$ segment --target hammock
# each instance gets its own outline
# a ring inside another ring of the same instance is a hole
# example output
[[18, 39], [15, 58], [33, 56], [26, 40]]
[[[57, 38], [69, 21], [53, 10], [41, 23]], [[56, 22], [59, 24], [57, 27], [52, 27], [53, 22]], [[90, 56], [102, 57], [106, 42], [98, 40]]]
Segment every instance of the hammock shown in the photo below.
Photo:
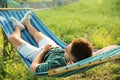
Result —
[[[74, 63], [74, 64], [62, 67], [50, 70], [46, 72], [34, 73], [32, 73], [38, 75], [42, 76], [42, 75], [46, 76], [63, 77], [78, 73], [80, 73], [90, 69], [98, 65], [105, 63], [105, 62], [113, 60], [118, 59], [120, 58], [120, 47], [116, 47], [118, 48], [113, 49], [98, 55], [90, 57], [81, 61]], [[12, 16], [13, 16], [19, 20], [21, 20], [26, 12], [30, 10], [28, 10], [1, 10], [0, 13], [0, 24], [2, 28], [6, 35], [7, 36], [8, 36], [13, 32], [14, 28], [11, 23], [10, 19], [8, 19]], [[53, 34], [39, 19], [32, 11], [31, 19], [31, 23], [35, 28], [51, 38], [52, 39], [59, 45], [63, 48], [65, 48], [66, 45], [68, 45], [64, 43]], [[33, 45], [37, 47], [37, 45], [33, 38], [30, 35], [27, 30], [23, 30], [21, 34], [23, 39]], [[30, 64], [31, 64], [28, 60], [18, 53], [26, 65], [28, 69], [30, 68]]]

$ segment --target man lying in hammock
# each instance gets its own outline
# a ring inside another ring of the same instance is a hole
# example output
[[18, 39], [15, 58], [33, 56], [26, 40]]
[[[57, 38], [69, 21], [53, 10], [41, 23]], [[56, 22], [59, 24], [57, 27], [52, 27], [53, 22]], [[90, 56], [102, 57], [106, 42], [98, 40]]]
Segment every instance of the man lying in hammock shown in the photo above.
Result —
[[[30, 18], [31, 12], [28, 12], [23, 18], [21, 21], [22, 22], [17, 21], [14, 17], [11, 17], [12, 23], [13, 21], [13, 26], [15, 26], [15, 30], [14, 31], [8, 38], [9, 40], [12, 44], [18, 51], [19, 53], [31, 62], [30, 70], [33, 72], [45, 72], [51, 69], [68, 65], [79, 61], [89, 57], [92, 56], [93, 47], [92, 46], [88, 41], [82, 38], [77, 38], [72, 41], [65, 49], [63, 49], [52, 40], [48, 37], [35, 29], [31, 24], [30, 22]], [[28, 29], [28, 30], [30, 34], [38, 44], [39, 47], [35, 47], [25, 41], [21, 38], [21, 31], [25, 29], [25, 28]]]

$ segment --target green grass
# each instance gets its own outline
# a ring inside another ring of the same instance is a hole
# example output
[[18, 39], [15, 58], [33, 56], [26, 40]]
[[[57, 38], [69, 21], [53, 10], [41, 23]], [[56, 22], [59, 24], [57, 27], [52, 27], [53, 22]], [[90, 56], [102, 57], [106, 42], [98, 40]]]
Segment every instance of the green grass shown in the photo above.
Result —
[[[38, 16], [53, 32], [54, 33], [61, 39], [67, 43], [70, 43], [71, 40], [76, 37], [83, 37], [88, 39], [94, 44], [96, 48], [100, 48], [113, 44], [119, 44], [120, 39], [120, 35], [119, 28], [120, 30], [119, 24], [120, 26], [119, 20], [120, 20], [119, 16], [119, 11], [115, 10], [117, 9], [115, 8], [120, 6], [116, 6], [116, 5], [115, 1], [111, 0], [108, 1], [104, 0], [80, 0], [79, 2], [66, 6], [60, 8], [56, 8], [52, 9], [43, 11], [37, 11], [36, 13]], [[97, 1], [101, 1], [101, 3], [99, 2]], [[112, 12], [115, 11], [117, 12]]]
[[0, 30], [0, 41], [1, 39], [0, 44], [0, 53], [2, 53], [3, 47], [3, 41], [4, 43], [2, 32], [1, 27]]
[[[120, 18], [120, 1], [118, 0], [81, 0], [77, 2], [69, 5], [68, 5], [51, 9], [40, 11], [36, 11], [35, 13], [53, 33], [63, 41], [68, 44], [72, 41], [71, 40], [77, 37], [83, 37], [91, 41], [95, 48], [99, 49], [109, 45], [113, 45], [114, 44], [119, 45], [120, 43]], [[16, 79], [25, 80], [70, 80], [119, 80], [120, 78], [120, 61], [114, 61], [106, 63], [102, 65], [98, 66], [83, 73], [82, 73], [75, 75], [69, 76], [65, 78], [59, 78], [43, 77], [38, 77], [33, 75], [29, 72], [21, 61], [19, 61], [19, 58], [14, 60], [14, 56], [12, 53], [12, 57], [11, 59], [3, 62], [1, 57], [0, 58], [1, 60], [0, 65], [5, 65], [0, 67], [1, 69], [0, 73], [2, 74], [5, 70], [7, 76], [1, 77], [1, 75], [0, 74], [0, 79], [11, 80], [18, 80]], [[3, 45], [2, 41], [0, 44]], [[0, 36], [2, 36], [2, 34], [0, 34]]]

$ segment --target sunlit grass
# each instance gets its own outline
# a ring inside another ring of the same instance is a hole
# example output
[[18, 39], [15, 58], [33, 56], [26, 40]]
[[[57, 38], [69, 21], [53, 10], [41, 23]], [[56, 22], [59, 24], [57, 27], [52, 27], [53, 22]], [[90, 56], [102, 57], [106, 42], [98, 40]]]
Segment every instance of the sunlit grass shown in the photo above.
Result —
[[115, 12], [112, 12], [112, 10], [114, 10], [115, 5], [115, 1], [114, 3], [110, 3], [114, 1], [112, 0], [108, 1], [104, 0], [101, 0], [101, 4], [96, 0], [88, 0], [90, 1], [86, 3], [86, 0], [81, 0], [77, 3], [71, 4], [71, 5], [59, 8], [55, 8], [51, 10], [39, 11], [36, 12], [36, 13], [41, 20], [48, 26], [48, 28], [52, 30], [52, 32], [65, 42], [68, 43], [70, 43], [71, 40], [76, 37], [83, 37], [88, 39], [93, 43], [96, 48], [101, 48], [110, 45], [115, 44], [119, 44], [120, 32], [119, 33], [120, 26], [119, 28], [120, 24], [119, 22], [120, 18], [119, 17], [118, 18], [119, 14]]
[[0, 27], [0, 55], [2, 53], [3, 47], [3, 42], [4, 42], [3, 38], [2, 29]]

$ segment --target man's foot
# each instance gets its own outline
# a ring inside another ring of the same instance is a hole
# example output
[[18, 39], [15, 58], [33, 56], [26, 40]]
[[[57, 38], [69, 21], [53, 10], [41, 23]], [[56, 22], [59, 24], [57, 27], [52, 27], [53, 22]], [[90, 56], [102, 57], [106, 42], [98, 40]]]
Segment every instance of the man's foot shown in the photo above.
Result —
[[16, 20], [17, 19], [13, 17], [9, 18], [11, 19], [13, 23], [13, 26], [17, 27], [15, 26], [17, 26], [21, 29], [19, 30], [24, 30], [25, 29], [24, 25], [20, 23], [20, 22]]
[[25, 25], [25, 21], [27, 20], [31, 20], [30, 19], [32, 12], [30, 11], [28, 12], [27, 12], [20, 22], [24, 25]]

